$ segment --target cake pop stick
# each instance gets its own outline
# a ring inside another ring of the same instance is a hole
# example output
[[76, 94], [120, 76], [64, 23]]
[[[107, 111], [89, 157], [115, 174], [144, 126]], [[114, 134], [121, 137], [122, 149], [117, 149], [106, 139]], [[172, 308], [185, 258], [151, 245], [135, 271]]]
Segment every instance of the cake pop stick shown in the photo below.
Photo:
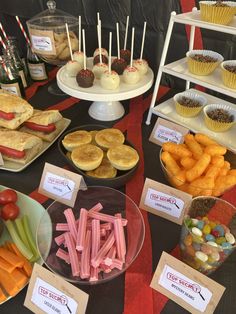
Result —
[[109, 35], [109, 56], [108, 63], [109, 73], [111, 73], [111, 56], [112, 42], [112, 32], [110, 32]]
[[71, 59], [73, 62], [73, 56], [71, 44], [69, 33], [68, 25], [69, 24], [65, 23], [66, 30], [68, 42], [70, 54], [71, 55]]
[[83, 28], [82, 33], [83, 41], [83, 45], [84, 59], [84, 70], [86, 70], [86, 53], [85, 38], [85, 31]]
[[142, 59], [143, 55], [144, 44], [146, 31], [146, 20], [144, 23], [143, 32], [142, 41], [140, 55], [140, 61]]
[[100, 18], [100, 14], [101, 13], [97, 12], [97, 22], [99, 25]]
[[119, 34], [119, 23], [116, 23], [116, 27], [117, 37], [117, 49], [118, 53], [117, 56], [118, 54], [118, 59], [120, 59], [120, 49]]
[[132, 67], [133, 63], [133, 55], [134, 41], [134, 37], [135, 29], [136, 28], [132, 27], [132, 31], [131, 46], [131, 54], [130, 63], [130, 67]]
[[97, 26], [98, 43], [99, 51], [99, 59], [100, 65], [102, 63], [102, 59], [101, 48], [101, 36], [99, 24]]
[[124, 42], [124, 50], [126, 50], [127, 38], [128, 33], [129, 21], [129, 16], [127, 16], [126, 25], [125, 35]]
[[81, 16], [79, 16], [79, 52], [81, 52]]

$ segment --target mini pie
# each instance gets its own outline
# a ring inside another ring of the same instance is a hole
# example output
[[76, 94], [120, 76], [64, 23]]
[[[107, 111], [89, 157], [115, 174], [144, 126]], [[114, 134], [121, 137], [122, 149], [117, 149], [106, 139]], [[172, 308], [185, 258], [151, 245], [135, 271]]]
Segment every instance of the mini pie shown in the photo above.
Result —
[[125, 138], [123, 134], [120, 130], [112, 128], [107, 128], [109, 129], [104, 129], [100, 131], [98, 131], [95, 137], [95, 140], [96, 142], [101, 148], [106, 150], [113, 146], [120, 145], [124, 143]]
[[95, 169], [101, 164], [103, 157], [103, 151], [98, 147], [94, 145], [90, 144], [84, 144], [74, 149], [71, 154], [71, 158], [74, 164], [80, 169], [86, 171], [94, 170]]
[[86, 174], [93, 177], [100, 178], [112, 178], [116, 177], [117, 171], [111, 164], [107, 157], [104, 157], [99, 167], [94, 170], [90, 171], [87, 171]]
[[110, 148], [107, 153], [107, 157], [111, 163], [113, 167], [114, 167], [119, 170], [128, 170], [132, 168], [137, 164], [139, 160], [139, 156], [136, 150], [133, 148], [129, 146], [125, 145], [119, 145]]
[[69, 151], [71, 151], [76, 148], [80, 146], [85, 144], [89, 144], [92, 140], [92, 136], [91, 135], [88, 131], [80, 130], [78, 131], [77, 131], [67, 134], [62, 141], [63, 146]]

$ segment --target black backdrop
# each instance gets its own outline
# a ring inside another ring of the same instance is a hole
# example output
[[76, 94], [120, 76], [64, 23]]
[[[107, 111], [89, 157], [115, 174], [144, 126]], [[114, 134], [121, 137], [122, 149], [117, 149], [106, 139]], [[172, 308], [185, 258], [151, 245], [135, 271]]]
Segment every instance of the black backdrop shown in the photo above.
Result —
[[[63, 10], [76, 16], [81, 15], [83, 25], [89, 33], [87, 44], [88, 55], [91, 55], [93, 51], [97, 46], [96, 31], [96, 12], [100, 12], [103, 30], [103, 46], [108, 47], [108, 32], [115, 29], [115, 24], [118, 20], [120, 24], [121, 36], [121, 44], [123, 43], [126, 15], [130, 15], [130, 26], [135, 26], [136, 31], [135, 44], [135, 58], [139, 56], [142, 34], [143, 22], [147, 20], [147, 30], [144, 53], [144, 57], [148, 60], [155, 74], [157, 71], [163, 47], [170, 14], [173, 10], [179, 13], [189, 10], [194, 6], [199, 7], [199, 0], [65, 0], [56, 0], [57, 8]], [[23, 23], [30, 18], [47, 8], [46, 4], [47, 0], [0, 0], [0, 20], [6, 29], [8, 34], [17, 36], [20, 50], [23, 56], [25, 53], [25, 41], [16, 23], [14, 16], [18, 15], [21, 19]], [[214, 50], [222, 54], [225, 59], [236, 59], [236, 34], [234, 36], [207, 30], [201, 30], [204, 48]], [[186, 33], [185, 26], [179, 24], [174, 27], [174, 33], [171, 42], [167, 58], [167, 62], [183, 57], [188, 49], [188, 43]], [[164, 84], [175, 87], [182, 83], [173, 78], [164, 76]], [[115, 42], [113, 48], [115, 54], [116, 48]]]

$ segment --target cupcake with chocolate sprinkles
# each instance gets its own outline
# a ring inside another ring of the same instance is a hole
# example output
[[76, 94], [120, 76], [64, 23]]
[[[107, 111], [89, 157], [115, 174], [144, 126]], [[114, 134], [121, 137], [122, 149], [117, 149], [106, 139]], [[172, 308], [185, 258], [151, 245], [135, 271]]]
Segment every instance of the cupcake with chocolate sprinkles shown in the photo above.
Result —
[[205, 123], [208, 128], [209, 129], [216, 132], [223, 132], [228, 130], [235, 124], [236, 120], [236, 110], [233, 108], [227, 105], [219, 104], [211, 104], [204, 107], [204, 119]]
[[223, 1], [220, 0], [216, 1], [201, 1], [199, 2], [200, 8], [200, 15], [202, 20], [207, 22], [219, 24], [226, 25], [230, 24], [236, 12], [236, 2], [230, 1]]
[[227, 60], [229, 61], [225, 61], [221, 64], [222, 74], [222, 78], [224, 85], [232, 89], [236, 89], [236, 60]]
[[188, 68], [190, 72], [196, 75], [202, 76], [211, 74], [220, 63], [224, 60], [223, 56], [216, 52], [209, 50], [193, 50], [188, 52], [187, 51], [186, 57], [187, 55], [187, 60]]
[[196, 93], [188, 91], [184, 91], [186, 92], [179, 93], [174, 96], [174, 100], [175, 104], [176, 112], [180, 115], [188, 118], [197, 116], [205, 105], [207, 104], [207, 101], [205, 97]]

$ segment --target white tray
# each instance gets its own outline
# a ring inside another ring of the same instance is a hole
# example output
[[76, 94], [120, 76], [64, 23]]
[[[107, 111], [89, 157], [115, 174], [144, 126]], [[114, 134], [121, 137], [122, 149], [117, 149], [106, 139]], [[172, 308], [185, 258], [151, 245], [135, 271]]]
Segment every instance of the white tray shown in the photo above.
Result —
[[[236, 124], [229, 130], [225, 132], [214, 132], [208, 129], [205, 125], [204, 121], [204, 117], [203, 110], [197, 117], [189, 118], [185, 118], [177, 114], [175, 108], [175, 104], [173, 98], [171, 98], [166, 101], [160, 104], [153, 108], [153, 113], [159, 116], [167, 119], [188, 128], [195, 133], [200, 132], [205, 134], [214, 139], [219, 143], [227, 147], [231, 151], [235, 153], [236, 151], [236, 142], [235, 138], [236, 132]], [[218, 103], [225, 104], [234, 108], [235, 110], [236, 106], [235, 105], [226, 101], [194, 89], [190, 89], [189, 91], [196, 92], [201, 95], [202, 95], [207, 99], [207, 103], [217, 104]]]
[[64, 132], [71, 122], [71, 120], [69, 119], [63, 118], [65, 122], [65, 126], [55, 138], [52, 142], [49, 142], [43, 141], [43, 146], [40, 152], [31, 160], [27, 163], [23, 165], [23, 164], [18, 163], [11, 161], [5, 160], [4, 162], [4, 166], [0, 166], [0, 170], [5, 170], [13, 172], [19, 172], [23, 170], [27, 167], [36, 159], [46, 151], [57, 139], [60, 135]]

